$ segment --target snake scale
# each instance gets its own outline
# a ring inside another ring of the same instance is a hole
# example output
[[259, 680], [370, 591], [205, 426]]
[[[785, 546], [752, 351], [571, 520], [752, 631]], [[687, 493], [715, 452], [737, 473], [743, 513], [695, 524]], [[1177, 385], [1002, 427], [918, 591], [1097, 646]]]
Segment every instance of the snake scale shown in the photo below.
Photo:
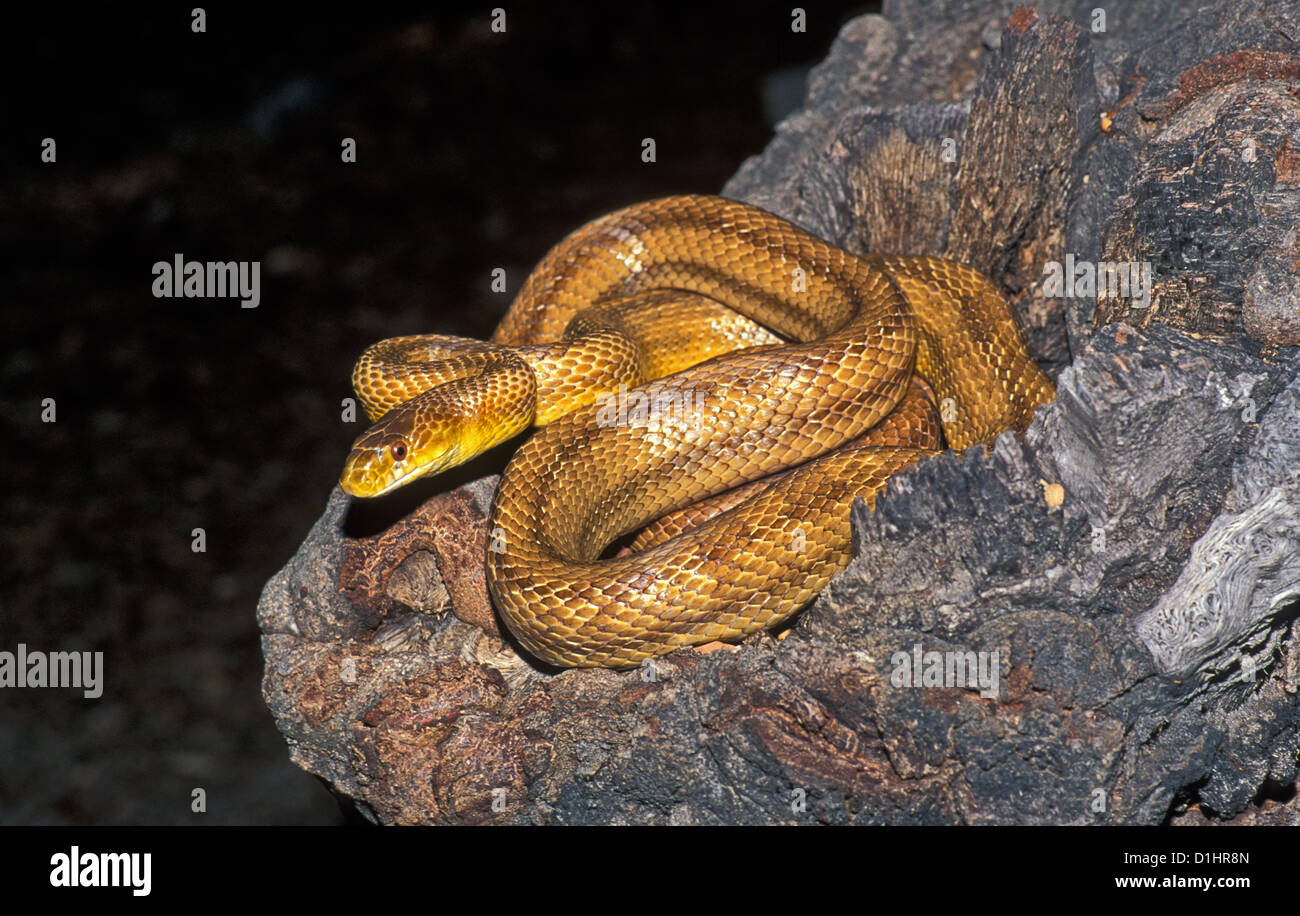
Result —
[[782, 623], [809, 602], [851, 557], [850, 504], [859, 495], [871, 503], [891, 474], [946, 446], [959, 450], [1026, 427], [1036, 407], [1053, 398], [1053, 386], [1032, 361], [1007, 302], [984, 276], [958, 263], [922, 256], [853, 255], [755, 206], [694, 194], [628, 206], [585, 225], [553, 247], [525, 282], [490, 343], [427, 335], [383, 341], [359, 360], [352, 381], [375, 425], [356, 441], [341, 478], [342, 489], [356, 496], [377, 496], [418, 477], [444, 470], [536, 425], [503, 473], [493, 506], [486, 563], [489, 591], [510, 632], [533, 656], [557, 666], [630, 667], [676, 648], [738, 637]]

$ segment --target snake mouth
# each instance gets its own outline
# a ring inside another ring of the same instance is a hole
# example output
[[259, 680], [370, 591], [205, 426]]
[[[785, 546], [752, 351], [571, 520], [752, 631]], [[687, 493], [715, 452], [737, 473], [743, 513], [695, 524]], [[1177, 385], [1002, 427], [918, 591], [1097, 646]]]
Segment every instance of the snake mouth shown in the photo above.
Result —
[[408, 458], [405, 462], [395, 463], [386, 458], [382, 450], [368, 449], [357, 449], [349, 456], [339, 482], [340, 487], [351, 496], [365, 499], [381, 497], [419, 478], [436, 473], [459, 462], [460, 448], [454, 445], [438, 457], [437, 461], [417, 463]]
[[410, 481], [408, 475], [396, 477], [378, 489], [360, 484], [346, 476], [340, 478], [340, 486], [343, 491], [354, 498], [370, 499], [381, 497]]

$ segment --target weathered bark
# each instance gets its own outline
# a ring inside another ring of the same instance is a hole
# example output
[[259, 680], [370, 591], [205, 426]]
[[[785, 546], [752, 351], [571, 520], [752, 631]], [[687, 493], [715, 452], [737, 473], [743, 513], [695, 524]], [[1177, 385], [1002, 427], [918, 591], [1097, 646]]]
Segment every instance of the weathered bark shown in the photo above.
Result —
[[[338, 490], [295, 558], [268, 583], [259, 610], [266, 661], [265, 694], [296, 760], [381, 822], [722, 823], [819, 822], [966, 823], [1160, 823], [1193, 806], [1217, 819], [1300, 822], [1300, 804], [1290, 801], [1300, 740], [1300, 377], [1300, 256], [1295, 235], [1300, 173], [1300, 13], [1289, 3], [1224, 3], [1186, 14], [1178, 3], [1129, 3], [1099, 34], [1089, 4], [949, 3], [923, 13], [894, 10], [852, 21], [810, 80], [807, 106], [724, 188], [851, 249], [936, 254], [966, 261], [990, 275], [1012, 298], [1040, 362], [1058, 378], [1058, 398], [1040, 411], [1023, 441], [1007, 433], [992, 450], [938, 456], [896, 477], [874, 511], [854, 507], [856, 558], [781, 640], [756, 636], [735, 652], [677, 652], [634, 672], [542, 670], [515, 652], [494, 623], [481, 571], [493, 478], [435, 496], [412, 514], [361, 539], [344, 535], [350, 502]], [[1076, 260], [1151, 263], [1151, 301], [1049, 295], [1045, 265]], [[908, 687], [902, 676], [918, 652], [976, 652], [997, 685]]]

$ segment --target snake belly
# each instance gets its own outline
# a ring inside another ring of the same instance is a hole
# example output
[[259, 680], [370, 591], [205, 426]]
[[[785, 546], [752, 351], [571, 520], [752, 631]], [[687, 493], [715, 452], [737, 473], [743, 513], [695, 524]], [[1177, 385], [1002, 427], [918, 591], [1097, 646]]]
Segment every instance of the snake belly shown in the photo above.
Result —
[[[938, 401], [947, 446], [960, 450], [1027, 426], [1035, 408], [1052, 398], [1053, 386], [1032, 361], [1007, 303], [987, 279], [964, 265], [929, 257], [856, 256], [756, 207], [711, 196], [680, 196], [634, 205], [589, 223], [555, 246], [529, 277], [492, 339], [495, 344], [521, 346], [557, 341], [582, 310], [657, 290], [678, 290], [723, 304], [794, 343], [741, 349], [627, 391], [627, 404], [587, 406], [547, 423], [517, 451], [503, 474], [491, 515], [487, 570], [488, 589], [509, 630], [531, 654], [556, 666], [628, 667], [683, 646], [736, 638], [780, 624], [807, 604], [851, 557], [849, 507], [856, 496], [872, 502], [891, 474], [934, 452], [933, 447], [900, 446], [897, 434], [872, 441], [869, 433], [915, 392], [914, 375], [926, 380]], [[606, 558], [608, 545], [658, 519], [786, 469], [794, 469], [743, 502], [631, 554]]]

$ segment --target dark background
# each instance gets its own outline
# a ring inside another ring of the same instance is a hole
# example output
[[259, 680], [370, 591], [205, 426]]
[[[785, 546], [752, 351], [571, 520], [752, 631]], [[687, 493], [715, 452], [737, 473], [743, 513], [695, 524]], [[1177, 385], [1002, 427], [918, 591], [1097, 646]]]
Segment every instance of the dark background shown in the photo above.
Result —
[[[619, 206], [668, 193], [713, 192], [771, 137], [773, 118], [799, 104], [804, 68], [825, 56], [839, 27], [872, 4], [805, 3], [807, 32], [791, 32], [791, 4], [557, 9], [506, 5], [507, 33], [489, 31], [491, 6], [402, 15], [362, 6], [347, 14], [319, 8], [282, 12], [207, 6], [207, 33], [191, 32], [189, 3], [172, 10], [59, 10], [22, 22], [9, 17], [0, 219], [5, 285], [0, 352], [0, 443], [4, 537], [0, 558], [0, 650], [104, 651], [105, 687], [98, 701], [61, 689], [0, 690], [0, 824], [341, 823], [345, 818], [323, 785], [295, 768], [260, 698], [261, 659], [254, 613], [262, 584], [287, 560], [320, 512], [360, 425], [339, 420], [351, 364], [365, 346], [384, 337], [425, 331], [487, 336], [509, 300], [489, 290], [491, 268], [505, 267], [513, 291], [547, 248], [580, 223]], [[260, 260], [263, 298], [258, 309], [241, 309], [237, 300], [154, 299], [151, 266], [180, 252], [192, 260]], [[357, 139], [358, 163], [340, 163], [341, 138]], [[189, 811], [193, 787], [207, 790], [207, 814]], [[39, 162], [44, 137], [57, 140], [57, 164]], [[56, 399], [57, 423], [40, 422], [42, 398]], [[642, 138], [656, 139], [658, 162], [641, 162]], [[195, 527], [206, 529], [206, 553], [190, 550]]]

